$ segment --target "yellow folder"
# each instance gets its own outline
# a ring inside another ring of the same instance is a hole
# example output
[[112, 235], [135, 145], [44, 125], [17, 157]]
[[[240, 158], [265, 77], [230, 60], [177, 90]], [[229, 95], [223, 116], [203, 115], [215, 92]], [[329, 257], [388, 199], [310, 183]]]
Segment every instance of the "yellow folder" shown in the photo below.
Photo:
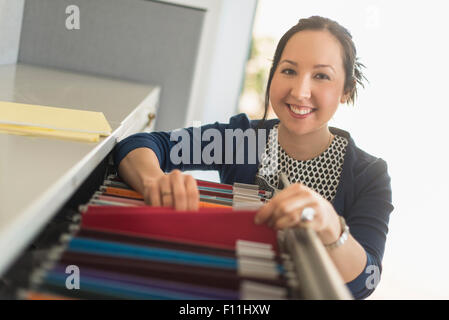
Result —
[[97, 142], [100, 136], [106, 136], [110, 134], [112, 130], [107, 120], [102, 112], [97, 112], [44, 106], [32, 105], [0, 101], [0, 132], [6, 133], [26, 135], [43, 136]]

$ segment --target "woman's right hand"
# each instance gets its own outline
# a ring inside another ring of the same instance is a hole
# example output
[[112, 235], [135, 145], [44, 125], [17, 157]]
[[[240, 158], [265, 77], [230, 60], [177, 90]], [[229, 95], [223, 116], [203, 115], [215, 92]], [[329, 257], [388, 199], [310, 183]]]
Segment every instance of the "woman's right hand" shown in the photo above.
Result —
[[196, 181], [191, 175], [184, 174], [179, 170], [176, 169], [167, 174], [160, 175], [159, 177], [150, 179], [145, 182], [143, 188], [143, 195], [145, 203], [154, 206], [173, 207], [177, 210], [198, 210], [199, 204], [199, 192]]

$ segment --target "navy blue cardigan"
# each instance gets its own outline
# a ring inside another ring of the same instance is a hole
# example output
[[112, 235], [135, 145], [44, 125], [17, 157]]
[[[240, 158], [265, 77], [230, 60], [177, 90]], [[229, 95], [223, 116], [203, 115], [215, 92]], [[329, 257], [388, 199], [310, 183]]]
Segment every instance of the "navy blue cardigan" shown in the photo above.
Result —
[[[357, 147], [348, 132], [330, 126], [331, 133], [347, 138], [349, 142], [347, 147], [341, 176], [337, 191], [332, 203], [337, 213], [345, 218], [352, 235], [364, 248], [367, 256], [367, 262], [364, 270], [357, 278], [346, 284], [356, 300], [368, 297], [373, 291], [382, 269], [382, 261], [388, 229], [389, 215], [393, 211], [391, 185], [386, 162], [367, 153]], [[199, 163], [193, 164], [193, 152], [190, 152], [190, 164], [182, 164], [176, 165], [171, 162], [169, 157], [171, 149], [181, 138], [176, 141], [170, 141], [170, 132], [137, 133], [119, 142], [114, 151], [114, 161], [117, 166], [124, 157], [132, 150], [141, 147], [151, 148], [157, 155], [162, 170], [168, 172], [174, 169], [185, 170], [219, 170], [221, 182], [229, 184], [239, 182], [252, 184], [259, 165], [257, 156], [255, 163], [250, 164], [247, 143], [234, 145], [234, 164], [225, 164], [224, 157], [224, 145], [222, 164], [205, 164], [201, 158]], [[221, 137], [225, 136], [225, 129], [240, 129], [244, 131], [249, 128], [263, 128], [269, 131], [280, 120], [276, 119], [268, 120], [263, 123], [258, 120], [249, 120], [246, 114], [238, 114], [230, 119], [229, 123], [215, 123], [202, 126], [201, 132], [211, 128], [219, 130]], [[201, 146], [201, 151], [210, 142], [195, 138], [192, 127], [186, 129], [190, 137], [190, 146], [192, 151], [194, 137]], [[235, 154], [238, 149], [245, 152], [244, 164], [235, 164]], [[379, 274], [373, 274], [378, 270]]]

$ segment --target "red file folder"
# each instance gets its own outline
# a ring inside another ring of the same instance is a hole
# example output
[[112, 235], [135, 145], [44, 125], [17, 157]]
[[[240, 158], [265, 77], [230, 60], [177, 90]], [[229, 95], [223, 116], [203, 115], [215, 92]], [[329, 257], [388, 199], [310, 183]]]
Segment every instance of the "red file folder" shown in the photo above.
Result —
[[276, 234], [274, 230], [264, 225], [257, 225], [253, 222], [256, 211], [235, 211], [231, 209], [219, 208], [204, 208], [197, 211], [176, 211], [170, 208], [150, 207], [122, 207], [100, 206], [89, 206], [87, 210], [82, 217], [82, 228], [87, 228], [141, 236], [149, 236], [163, 239], [189, 242], [199, 244], [212, 245], [223, 248], [235, 249], [237, 239], [271, 244], [276, 252], [277, 246]]

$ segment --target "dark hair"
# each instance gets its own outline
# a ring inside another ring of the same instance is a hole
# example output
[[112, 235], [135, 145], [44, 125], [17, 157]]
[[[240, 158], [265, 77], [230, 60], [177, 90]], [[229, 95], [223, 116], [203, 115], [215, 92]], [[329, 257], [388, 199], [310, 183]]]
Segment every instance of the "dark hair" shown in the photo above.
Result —
[[344, 92], [346, 93], [350, 92], [350, 94], [347, 102], [354, 105], [355, 99], [357, 96], [357, 84], [360, 84], [364, 88], [363, 79], [367, 80], [361, 71], [361, 68], [366, 66], [359, 62], [356, 53], [356, 49], [349, 31], [345, 28], [334, 21], [320, 16], [312, 16], [308, 18], [300, 19], [298, 23], [287, 31], [282, 37], [277, 45], [270, 71], [265, 94], [265, 109], [263, 118], [261, 122], [262, 123], [266, 120], [269, 104], [269, 93], [272, 79], [277, 67], [284, 49], [289, 39], [295, 34], [301, 31], [308, 30], [326, 30], [336, 37], [341, 44], [344, 52], [343, 58], [343, 62], [345, 73]]

